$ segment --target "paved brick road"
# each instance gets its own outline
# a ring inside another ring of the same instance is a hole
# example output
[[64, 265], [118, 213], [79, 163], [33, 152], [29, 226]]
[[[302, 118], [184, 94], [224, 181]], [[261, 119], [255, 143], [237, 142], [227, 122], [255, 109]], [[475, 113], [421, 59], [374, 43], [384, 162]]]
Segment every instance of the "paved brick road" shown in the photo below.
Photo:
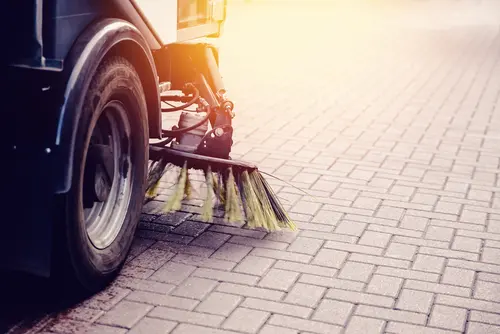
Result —
[[288, 3], [278, 0], [266, 5], [264, 1], [231, 5], [225, 37], [221, 40], [222, 70], [238, 108], [235, 156], [259, 163], [262, 168], [315, 196], [311, 197], [280, 181], [271, 181], [291, 212], [301, 231], [270, 234], [217, 224], [209, 225], [196, 221], [196, 207], [187, 205], [184, 213], [166, 216], [149, 215], [158, 203], [147, 204], [130, 260], [113, 286], [97, 296], [34, 326], [32, 332], [70, 333], [88, 330], [93, 333], [204, 334], [258, 333], [262, 334], [405, 333], [500, 333], [500, 195], [499, 162], [500, 154], [500, 6], [498, 1], [297, 1]]

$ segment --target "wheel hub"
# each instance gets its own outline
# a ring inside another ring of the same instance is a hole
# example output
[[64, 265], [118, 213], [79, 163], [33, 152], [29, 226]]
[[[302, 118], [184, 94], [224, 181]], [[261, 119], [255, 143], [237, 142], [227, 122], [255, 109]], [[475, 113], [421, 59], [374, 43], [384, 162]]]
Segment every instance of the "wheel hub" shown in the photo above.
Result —
[[130, 136], [131, 128], [124, 105], [120, 102], [115, 100], [108, 103], [104, 108], [93, 130], [87, 153], [85, 165], [82, 197], [84, 216], [88, 237], [96, 248], [103, 249], [109, 246], [119, 233], [125, 219], [131, 196], [133, 173], [130, 166], [132, 161]]
[[[88, 177], [90, 181], [88, 186], [84, 194], [86, 201], [93, 202], [104, 202], [108, 199], [112, 185], [114, 176], [114, 159], [112, 147], [108, 145], [98, 144], [92, 144], [89, 148], [86, 168]], [[93, 180], [93, 188], [91, 180]]]

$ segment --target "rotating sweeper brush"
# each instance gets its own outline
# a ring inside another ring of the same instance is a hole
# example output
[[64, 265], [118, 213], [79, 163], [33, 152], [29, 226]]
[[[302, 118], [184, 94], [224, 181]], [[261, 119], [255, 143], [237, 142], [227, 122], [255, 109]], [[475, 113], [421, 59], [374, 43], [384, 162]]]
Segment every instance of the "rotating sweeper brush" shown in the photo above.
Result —
[[[202, 170], [206, 192], [202, 209], [202, 219], [207, 222], [212, 220], [214, 207], [217, 203], [224, 208], [224, 221], [231, 223], [236, 223], [246, 221], [249, 228], [263, 228], [269, 231], [275, 231], [283, 228], [296, 229], [294, 225], [274, 192], [255, 165], [230, 158], [233, 131], [232, 120], [235, 115], [233, 111], [234, 105], [226, 96], [212, 47], [205, 46], [192, 59], [191, 66], [183, 73], [183, 77], [188, 77], [193, 80], [184, 84], [183, 95], [162, 95], [162, 102], [171, 106], [162, 108], [163, 112], [181, 112], [178, 125], [163, 131], [164, 138], [161, 142], [150, 145], [150, 157], [152, 161], [149, 174], [147, 196], [152, 199], [157, 195], [161, 180], [167, 172], [174, 170], [178, 172], [174, 186], [175, 190], [165, 203], [164, 212], [168, 212], [180, 210], [184, 199], [189, 198], [193, 189], [191, 177], [192, 170]], [[196, 105], [196, 109], [187, 109]], [[182, 103], [176, 106], [171, 103]]]

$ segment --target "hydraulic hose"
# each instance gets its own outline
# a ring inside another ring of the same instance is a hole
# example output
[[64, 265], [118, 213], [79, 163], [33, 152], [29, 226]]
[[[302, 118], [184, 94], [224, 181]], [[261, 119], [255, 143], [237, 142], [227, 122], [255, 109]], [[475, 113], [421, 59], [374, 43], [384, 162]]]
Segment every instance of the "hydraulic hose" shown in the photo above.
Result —
[[[162, 108], [161, 111], [164, 112], [173, 112], [182, 110], [187, 108], [191, 106], [197, 102], [200, 97], [200, 93], [198, 89], [193, 85], [190, 84], [189, 87], [194, 90], [193, 97], [191, 100], [184, 104], [180, 106], [169, 108]], [[166, 96], [165, 99], [167, 98]]]
[[208, 120], [210, 116], [213, 112], [213, 108], [208, 108], [208, 111], [203, 119], [196, 123], [190, 126], [173, 130], [170, 130], [162, 129], [162, 134], [167, 137], [176, 137], [180, 134], [187, 132], [196, 128], [200, 126]]

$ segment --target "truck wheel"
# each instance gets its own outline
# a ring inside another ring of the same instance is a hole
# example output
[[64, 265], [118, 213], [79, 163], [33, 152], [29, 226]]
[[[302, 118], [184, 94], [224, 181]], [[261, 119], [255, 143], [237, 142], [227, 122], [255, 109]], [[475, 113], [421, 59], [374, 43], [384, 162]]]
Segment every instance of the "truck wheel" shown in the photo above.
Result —
[[84, 291], [91, 292], [99, 291], [112, 281], [121, 268], [125, 261], [131, 246], [140, 215], [144, 198], [149, 155], [148, 142], [147, 109], [143, 89], [138, 75], [132, 64], [122, 57], [113, 57], [104, 61], [99, 67], [85, 95], [82, 113], [77, 132], [74, 155], [73, 178], [71, 189], [64, 199], [65, 214], [62, 222], [61, 235], [56, 239], [62, 245], [56, 255], [62, 257], [64, 282], [77, 283]]

